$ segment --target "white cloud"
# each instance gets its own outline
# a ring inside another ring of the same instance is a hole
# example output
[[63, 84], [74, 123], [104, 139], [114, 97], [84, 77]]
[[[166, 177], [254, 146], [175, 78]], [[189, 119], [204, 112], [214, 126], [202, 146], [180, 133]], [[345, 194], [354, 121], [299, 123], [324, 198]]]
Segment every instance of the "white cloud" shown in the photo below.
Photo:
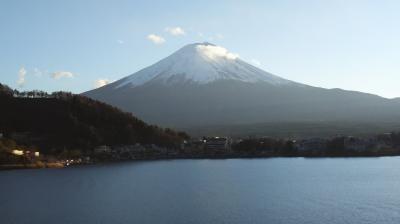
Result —
[[99, 88], [106, 85], [110, 83], [111, 82], [107, 79], [99, 79], [94, 82], [94, 86], [95, 88]]
[[57, 71], [59, 72], [55, 72], [51, 74], [51, 77], [54, 79], [59, 79], [64, 77], [67, 78], [73, 78], [74, 76], [74, 74], [70, 72], [66, 71]]
[[155, 44], [162, 44], [166, 41], [165, 40], [163, 37], [153, 34], [151, 34], [147, 36], [147, 39], [151, 41]]
[[198, 45], [197, 48], [198, 52], [199, 51], [206, 56], [211, 59], [226, 58], [224, 59], [234, 60], [238, 58], [239, 56], [238, 54], [232, 53], [228, 51], [228, 50], [224, 48], [219, 46], [209, 45]]
[[250, 63], [256, 66], [260, 66], [261, 64], [262, 63], [258, 60], [256, 59], [252, 59], [251, 58]]
[[215, 35], [216, 39], [222, 40], [224, 37], [222, 34], [218, 33]]
[[118, 40], [116, 41], [120, 44], [123, 44], [126, 43], [122, 40]]
[[170, 34], [175, 36], [184, 35], [186, 34], [184, 30], [180, 27], [166, 27], [165, 30], [166, 32], [170, 33]]
[[26, 69], [23, 67], [22, 66], [19, 70], [18, 75], [17, 85], [20, 87], [22, 87], [25, 83], [25, 77], [27, 73]]

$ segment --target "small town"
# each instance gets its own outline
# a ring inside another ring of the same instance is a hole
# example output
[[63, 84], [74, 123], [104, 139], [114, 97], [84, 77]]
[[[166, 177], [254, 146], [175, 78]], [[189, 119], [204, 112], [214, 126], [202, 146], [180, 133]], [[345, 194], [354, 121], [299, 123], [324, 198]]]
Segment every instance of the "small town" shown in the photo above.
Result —
[[102, 145], [96, 147], [89, 153], [78, 150], [65, 150], [58, 154], [51, 155], [40, 152], [40, 149], [31, 148], [24, 146], [17, 146], [12, 140], [5, 138], [3, 133], [0, 134], [0, 159], [1, 169], [34, 168], [61, 168], [78, 165], [137, 160], [176, 159], [205, 158], [241, 158], [274, 157], [356, 157], [379, 156], [387, 156], [400, 155], [400, 133], [387, 133], [371, 137], [338, 136], [330, 138], [320, 138], [300, 139], [296, 140], [290, 139], [278, 139], [266, 137], [252, 138], [208, 137], [186, 140], [178, 147], [174, 148], [161, 147], [154, 144], [146, 144], [118, 145], [114, 146]]

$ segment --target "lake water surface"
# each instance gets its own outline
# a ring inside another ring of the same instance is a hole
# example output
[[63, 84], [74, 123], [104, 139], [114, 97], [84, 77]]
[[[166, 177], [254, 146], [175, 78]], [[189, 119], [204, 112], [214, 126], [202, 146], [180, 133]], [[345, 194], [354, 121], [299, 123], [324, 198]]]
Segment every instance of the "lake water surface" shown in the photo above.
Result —
[[4, 171], [0, 172], [0, 223], [38, 223], [42, 224], [57, 223], [82, 223], [86, 224], [99, 223], [169, 223], [173, 224], [188, 223], [275, 223], [291, 224], [350, 223], [396, 224], [400, 223], [400, 157], [384, 157], [380, 158], [346, 158], [311, 159], [299, 158], [249, 159], [205, 160], [178, 160], [135, 162], [119, 164], [87, 166], [62, 169], [22, 170]]

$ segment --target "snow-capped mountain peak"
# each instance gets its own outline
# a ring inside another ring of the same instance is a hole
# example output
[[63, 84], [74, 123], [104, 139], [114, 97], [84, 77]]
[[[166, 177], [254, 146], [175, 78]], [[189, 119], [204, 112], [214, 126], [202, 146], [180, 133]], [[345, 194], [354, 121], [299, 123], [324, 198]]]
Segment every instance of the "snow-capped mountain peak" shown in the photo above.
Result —
[[[232, 128], [220, 128], [226, 125], [244, 125], [249, 128], [243, 133], [252, 133], [261, 126], [253, 125], [259, 123], [264, 124], [282, 122], [283, 126], [292, 122], [297, 125], [305, 122], [306, 127], [325, 124], [347, 123], [353, 121], [357, 124], [370, 122], [389, 123], [400, 120], [400, 101], [390, 100], [369, 94], [337, 89], [327, 89], [310, 86], [284, 79], [266, 72], [245, 62], [237, 55], [222, 47], [206, 43], [198, 43], [185, 46], [164, 59], [132, 75], [110, 84], [84, 93], [87, 96], [110, 104], [132, 113], [150, 123], [170, 127], [193, 128], [195, 136], [201, 133], [196, 131], [196, 127], [202, 127], [211, 134], [219, 133], [225, 129], [227, 135], [231, 135], [238, 126], [231, 126]], [[274, 126], [267, 125], [265, 129], [259, 131], [263, 134]], [[291, 134], [292, 130], [287, 129], [287, 133]]]
[[204, 84], [219, 80], [231, 80], [254, 83], [255, 82], [266, 82], [275, 85], [281, 85], [294, 83], [290, 81], [271, 74], [249, 64], [240, 59], [238, 54], [230, 52], [225, 48], [204, 42], [206, 43], [200, 43], [190, 44], [185, 46], [169, 56], [152, 65], [116, 82], [115, 88], [139, 86], [149, 82], [157, 82], [165, 84], [184, 83], [191, 82], [189, 83]]

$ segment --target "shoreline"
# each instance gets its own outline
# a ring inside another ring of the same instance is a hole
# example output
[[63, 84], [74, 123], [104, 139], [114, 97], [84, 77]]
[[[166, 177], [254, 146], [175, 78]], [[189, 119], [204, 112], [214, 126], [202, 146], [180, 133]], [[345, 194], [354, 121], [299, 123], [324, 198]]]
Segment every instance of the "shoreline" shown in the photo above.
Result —
[[63, 163], [55, 162], [53, 163], [43, 163], [39, 164], [37, 163], [19, 164], [1, 164], [0, 167], [0, 171], [5, 170], [9, 170], [28, 169], [55, 169], [66, 168]]
[[258, 156], [254, 155], [228, 156], [181, 156], [168, 156], [148, 158], [131, 159], [121, 160], [97, 161], [89, 163], [73, 164], [69, 165], [65, 165], [61, 162], [37, 164], [34, 163], [30, 164], [0, 164], [0, 171], [12, 170], [33, 169], [60, 169], [72, 167], [85, 166], [91, 165], [112, 164], [131, 162], [151, 161], [172, 160], [214, 160], [237, 159], [261, 159], [284, 158], [293, 158], [316, 159], [322, 159], [335, 158], [339, 159], [348, 158], [370, 158], [393, 157], [400, 156], [400, 154], [388, 154], [386, 155], [355, 155], [347, 156], [341, 155], [319, 156], [292, 155], [270, 156]]

